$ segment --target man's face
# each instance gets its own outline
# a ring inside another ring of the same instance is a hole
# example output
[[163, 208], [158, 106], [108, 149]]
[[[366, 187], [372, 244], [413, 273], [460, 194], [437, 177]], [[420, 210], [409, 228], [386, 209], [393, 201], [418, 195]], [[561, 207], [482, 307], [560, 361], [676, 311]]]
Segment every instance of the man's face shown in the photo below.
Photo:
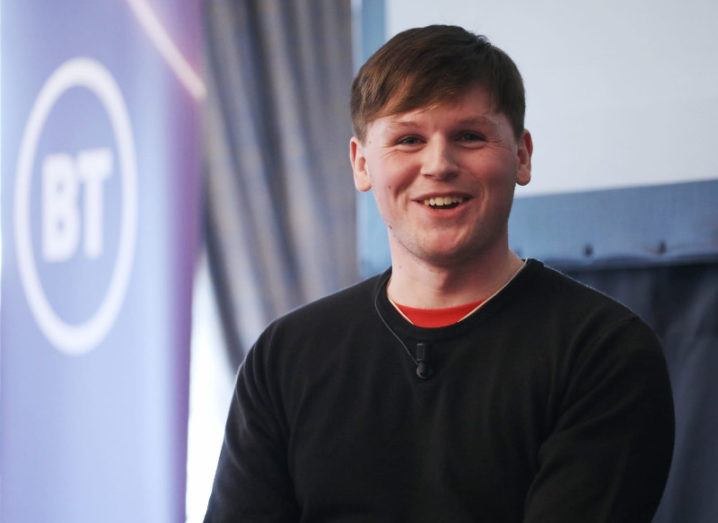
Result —
[[387, 227], [393, 256], [409, 256], [420, 261], [439, 266], [448, 266], [496, 253], [507, 246], [507, 225], [515, 184], [526, 185], [530, 179], [531, 138], [526, 130], [518, 141], [506, 116], [493, 110], [488, 92], [476, 86], [454, 101], [395, 115], [380, 117], [369, 123], [363, 143], [352, 137], [350, 152], [356, 188], [361, 191], [373, 190], [379, 210]]

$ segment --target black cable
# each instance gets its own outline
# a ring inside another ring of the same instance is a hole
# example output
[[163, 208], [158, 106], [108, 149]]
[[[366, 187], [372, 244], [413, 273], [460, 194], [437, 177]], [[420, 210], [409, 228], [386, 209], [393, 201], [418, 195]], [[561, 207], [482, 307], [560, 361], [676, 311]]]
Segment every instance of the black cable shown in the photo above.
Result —
[[406, 353], [414, 364], [418, 366], [419, 362], [415, 359], [413, 355], [407, 346], [394, 330], [390, 327], [388, 323], [380, 312], [378, 304], [379, 293], [384, 289], [389, 277], [388, 275], [383, 282], [382, 281], [379, 287], [379, 291], [375, 294], [374, 301], [374, 307], [380, 319], [384, 325], [389, 331], [396, 339], [404, 349]]

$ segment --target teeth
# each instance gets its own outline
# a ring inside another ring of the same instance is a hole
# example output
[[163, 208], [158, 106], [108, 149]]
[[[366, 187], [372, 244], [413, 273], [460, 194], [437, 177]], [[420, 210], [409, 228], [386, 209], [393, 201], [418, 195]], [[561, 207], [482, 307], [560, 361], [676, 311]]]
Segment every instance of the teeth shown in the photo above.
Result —
[[435, 197], [426, 199], [423, 201], [424, 205], [432, 207], [440, 207], [447, 206], [455, 204], [459, 204], [466, 200], [462, 197], [450, 196], [444, 197]]

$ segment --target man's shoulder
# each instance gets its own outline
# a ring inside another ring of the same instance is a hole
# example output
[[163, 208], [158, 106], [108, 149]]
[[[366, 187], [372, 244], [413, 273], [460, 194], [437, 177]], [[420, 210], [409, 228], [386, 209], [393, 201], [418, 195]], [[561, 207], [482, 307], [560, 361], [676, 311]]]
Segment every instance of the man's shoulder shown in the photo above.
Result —
[[662, 358], [660, 342], [652, 328], [637, 314], [619, 301], [557, 270], [542, 265], [527, 288], [528, 302], [524, 301], [519, 313], [524, 325], [524, 332], [536, 339], [543, 337], [550, 347], [561, 352], [565, 349], [567, 354], [580, 355], [580, 359], [594, 357], [608, 361], [630, 361], [629, 354], [652, 354], [652, 358]]
[[261, 334], [250, 352], [274, 367], [282, 367], [281, 360], [290, 365], [304, 365], [297, 362], [297, 358], [318, 362], [330, 354], [337, 354], [348, 344], [347, 340], [358, 339], [367, 331], [367, 325], [372, 325], [376, 292], [382, 281], [382, 276], [378, 275], [297, 308], [271, 322]]
[[637, 318], [636, 314], [624, 304], [602, 292], [554, 268], [544, 265], [539, 262], [540, 266], [537, 271], [537, 276], [534, 280], [533, 291], [534, 299], [545, 305], [547, 309], [552, 309], [564, 314], [586, 317], [600, 315], [606, 320], [622, 321], [631, 318]]
[[299, 307], [278, 318], [271, 324], [270, 328], [283, 330], [288, 329], [292, 330], [296, 328], [303, 330], [321, 328], [325, 328], [332, 325], [341, 324], [347, 324], [353, 319], [365, 316], [367, 312], [373, 310], [373, 305], [377, 290], [386, 274], [379, 274]]

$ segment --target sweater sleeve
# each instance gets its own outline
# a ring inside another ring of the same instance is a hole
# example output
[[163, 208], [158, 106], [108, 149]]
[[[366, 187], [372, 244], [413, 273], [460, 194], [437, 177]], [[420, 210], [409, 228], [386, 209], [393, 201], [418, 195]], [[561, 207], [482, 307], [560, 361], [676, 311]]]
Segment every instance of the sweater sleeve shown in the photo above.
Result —
[[219, 523], [240, 521], [244, 523], [295, 522], [299, 520], [298, 509], [288, 468], [286, 450], [286, 437], [266, 379], [266, 362], [262, 362], [260, 347], [262, 341], [262, 337], [256, 346], [250, 350], [239, 372], [229, 412], [222, 448], [204, 523]]
[[659, 342], [651, 330], [635, 316], [601, 334], [597, 341], [588, 345], [575, 360], [565, 387], [553, 430], [540, 447], [537, 472], [526, 499], [524, 523], [647, 523], [651, 521], [662, 495], [672, 456], [674, 436], [674, 416], [671, 390], [665, 361]]

